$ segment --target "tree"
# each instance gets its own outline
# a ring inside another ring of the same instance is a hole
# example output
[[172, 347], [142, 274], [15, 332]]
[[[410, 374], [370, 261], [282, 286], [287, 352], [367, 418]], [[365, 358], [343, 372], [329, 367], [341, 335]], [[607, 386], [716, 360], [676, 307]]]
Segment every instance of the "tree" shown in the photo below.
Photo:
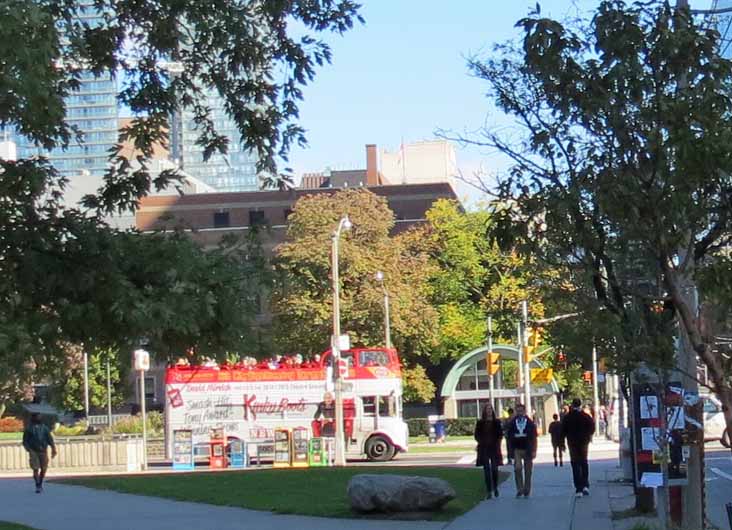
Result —
[[[332, 331], [331, 235], [343, 215], [348, 214], [353, 226], [351, 230], [343, 232], [340, 239], [341, 317], [343, 331], [348, 333], [354, 346], [382, 346], [384, 342], [383, 319], [383, 293], [374, 276], [377, 271], [383, 272], [390, 299], [392, 341], [407, 365], [413, 368], [419, 358], [429, 354], [434, 344], [436, 315], [428, 300], [429, 287], [426, 280], [430, 266], [425, 255], [417, 251], [412, 235], [389, 236], [394, 224], [394, 216], [384, 198], [362, 189], [303, 197], [295, 205], [289, 218], [287, 240], [276, 249], [276, 263], [281, 279], [274, 292], [275, 334], [283, 350], [292, 352], [317, 353], [327, 349]], [[424, 391], [415, 390], [416, 395], [424, 396]], [[412, 373], [418, 381], [419, 371]]]
[[[697, 315], [692, 295], [695, 279], [704, 276], [713, 290], [729, 283], [729, 277], [713, 267], [731, 238], [732, 115], [729, 111], [732, 82], [732, 63], [720, 55], [720, 36], [715, 30], [696, 23], [687, 8], [672, 9], [667, 2], [626, 3], [604, 0], [589, 22], [563, 24], [544, 17], [537, 11], [517, 24], [525, 32], [520, 47], [510, 43], [499, 47], [495, 59], [471, 61], [472, 72], [487, 81], [494, 103], [515, 120], [512, 134], [488, 129], [472, 141], [498, 149], [513, 161], [512, 169], [500, 179], [498, 206], [508, 238], [529, 244], [538, 256], [571, 272], [594, 297], [594, 305], [615, 327], [615, 351], [619, 357], [627, 352], [658, 367], [663, 375], [670, 368], [680, 369], [687, 381], [696, 378], [694, 356], [682, 355], [683, 363], [675, 361], [673, 341], [675, 326], [710, 373], [712, 388], [723, 403], [728, 428], [732, 428], [732, 388], [723, 357], [713, 347], [714, 339]], [[689, 476], [697, 480], [698, 471], [689, 467]]]
[[516, 324], [520, 318], [520, 302], [528, 300], [532, 318], [541, 318], [544, 313], [543, 291], [548, 273], [535, 266], [529, 256], [521, 255], [514, 249], [502, 250], [489, 237], [494, 228], [491, 212], [487, 208], [465, 213], [456, 201], [438, 200], [427, 213], [428, 224], [423, 228], [424, 250], [430, 257], [434, 265], [430, 281], [432, 288], [432, 302], [440, 313], [440, 343], [432, 357], [455, 359], [486, 342], [486, 319], [489, 314], [493, 317], [496, 342], [516, 342]]
[[[303, 130], [295, 123], [302, 87], [314, 78], [316, 67], [330, 61], [330, 48], [316, 36], [325, 31], [345, 32], [359, 19], [358, 6], [349, 0], [326, 0], [285, 2], [226, 0], [202, 3], [192, 0], [137, 0], [78, 2], [63, 0], [24, 1], [10, 0], [0, 5], [4, 22], [0, 30], [0, 126], [9, 127], [44, 149], [65, 148], [77, 140], [77, 133], [66, 121], [65, 97], [74, 93], [82, 75], [110, 75], [122, 81], [118, 102], [130, 109], [135, 119], [120, 134], [120, 144], [129, 139], [141, 155], [126, 160], [119, 146], [110, 155], [110, 165], [98, 194], [85, 198], [85, 212], [62, 203], [66, 182], [43, 157], [0, 162], [0, 383], [4, 400], [52, 366], [65, 362], [63, 343], [125, 350], [145, 336], [165, 356], [192, 345], [202, 352], [220, 353], [227, 348], [245, 348], [251, 294], [243, 295], [242, 271], [226, 250], [207, 254], [182, 238], [115, 233], [103, 222], [103, 214], [134, 210], [140, 198], [177, 177], [166, 171], [152, 182], [147, 167], [155, 144], [167, 144], [168, 117], [175, 111], [188, 108], [194, 114], [206, 156], [227, 150], [227, 140], [217, 132], [202, 98], [210, 91], [221, 95], [244, 140], [244, 148], [255, 150], [265, 185], [287, 185], [287, 175], [277, 175], [276, 158], [285, 161], [291, 144], [304, 142]], [[103, 15], [97, 25], [89, 25], [83, 11], [94, 10]]]
[[[481, 138], [465, 139], [497, 148], [514, 162], [511, 171], [500, 180], [497, 214], [506, 229], [504, 235], [529, 245], [535, 255], [569, 272], [586, 289], [578, 291], [586, 302], [591, 291], [596, 307], [622, 329], [620, 350], [642, 338], [644, 358], [669, 367], [673, 361], [671, 332], [676, 322], [688, 336], [695, 351], [710, 370], [714, 390], [727, 407], [728, 422], [732, 421], [732, 392], [723, 365], [684, 291], [696, 274], [704, 277], [730, 239], [730, 180], [732, 120], [729, 110], [732, 63], [719, 55], [719, 34], [697, 25], [687, 10], [675, 10], [660, 2], [629, 7], [620, 2], [602, 2], [590, 24], [573, 27], [543, 17], [537, 12], [518, 22], [525, 34], [521, 48], [508, 44], [497, 48], [498, 58], [471, 61], [472, 71], [487, 81], [498, 108], [516, 118], [519, 139], [486, 129]], [[712, 283], [722, 286], [726, 275], [717, 275]]]
[[[107, 360], [110, 360], [110, 380], [112, 388], [112, 406], [116, 407], [124, 403], [126, 396], [121, 368], [122, 362], [119, 352], [111, 350], [91, 352], [88, 357], [89, 393], [90, 407], [102, 408], [106, 406], [108, 401], [107, 384]], [[76, 346], [67, 349], [66, 364], [53, 376], [54, 383], [50, 400], [62, 410], [73, 411], [84, 410], [84, 380], [83, 349]]]

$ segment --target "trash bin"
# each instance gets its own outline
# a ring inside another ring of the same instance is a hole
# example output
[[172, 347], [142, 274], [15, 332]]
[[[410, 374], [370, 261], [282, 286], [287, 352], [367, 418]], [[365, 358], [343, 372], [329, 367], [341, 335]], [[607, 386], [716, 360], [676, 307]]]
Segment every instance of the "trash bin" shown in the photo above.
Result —
[[446, 437], [446, 422], [443, 416], [435, 423], [435, 432], [437, 441], [440, 442], [444, 441]]
[[445, 417], [440, 415], [428, 415], [429, 431], [429, 443], [435, 443], [444, 441], [446, 434], [446, 424]]

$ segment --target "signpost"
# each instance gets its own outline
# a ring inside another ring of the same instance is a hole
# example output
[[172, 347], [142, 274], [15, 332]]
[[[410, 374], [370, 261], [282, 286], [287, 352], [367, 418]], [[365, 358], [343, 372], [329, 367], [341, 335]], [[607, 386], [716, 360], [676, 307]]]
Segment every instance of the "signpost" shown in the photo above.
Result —
[[134, 351], [134, 369], [139, 373], [140, 387], [140, 409], [142, 420], [143, 441], [142, 470], [147, 469], [147, 440], [145, 390], [145, 372], [149, 370], [150, 366], [150, 353], [143, 349], [138, 349]]

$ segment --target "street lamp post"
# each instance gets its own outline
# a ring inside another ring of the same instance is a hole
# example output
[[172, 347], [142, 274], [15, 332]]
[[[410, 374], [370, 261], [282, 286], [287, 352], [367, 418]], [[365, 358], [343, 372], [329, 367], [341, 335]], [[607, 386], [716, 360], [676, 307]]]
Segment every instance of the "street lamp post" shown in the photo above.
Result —
[[339, 239], [342, 231], [351, 229], [352, 224], [346, 214], [340, 221], [332, 236], [332, 251], [331, 255], [332, 265], [333, 313], [333, 334], [331, 342], [331, 349], [334, 366], [335, 386], [334, 390], [335, 396], [335, 466], [342, 466], [346, 464], [345, 457], [343, 429], [343, 411], [342, 378], [340, 372], [340, 337], [341, 333], [340, 326], [340, 310], [339, 261], [338, 257], [339, 251]]
[[390, 349], [392, 347], [390, 333], [390, 319], [389, 294], [384, 283], [384, 275], [382, 271], [377, 271], [375, 278], [381, 285], [384, 297], [384, 319], [385, 347]]

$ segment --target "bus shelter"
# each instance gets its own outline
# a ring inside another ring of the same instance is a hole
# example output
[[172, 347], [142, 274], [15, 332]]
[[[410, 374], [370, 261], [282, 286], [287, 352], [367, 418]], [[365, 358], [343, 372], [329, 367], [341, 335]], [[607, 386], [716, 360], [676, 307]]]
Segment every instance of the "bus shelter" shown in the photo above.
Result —
[[[484, 346], [471, 351], [458, 360], [447, 375], [441, 390], [441, 395], [444, 406], [444, 413], [447, 418], [475, 418], [479, 416], [482, 406], [489, 401], [489, 375], [486, 369], [486, 356], [488, 349]], [[520, 353], [518, 347], [506, 345], [494, 345], [493, 352], [500, 355], [500, 369], [494, 376], [494, 396], [497, 414], [501, 415], [509, 408], [514, 407], [516, 403], [523, 402], [523, 387], [518, 387], [518, 362]], [[559, 412], [558, 394], [560, 389], [553, 378], [550, 383], [541, 385], [531, 384], [531, 410], [537, 422], [538, 427], [545, 431], [554, 414]], [[542, 351], [530, 361], [530, 368], [546, 368], [541, 359]]]

